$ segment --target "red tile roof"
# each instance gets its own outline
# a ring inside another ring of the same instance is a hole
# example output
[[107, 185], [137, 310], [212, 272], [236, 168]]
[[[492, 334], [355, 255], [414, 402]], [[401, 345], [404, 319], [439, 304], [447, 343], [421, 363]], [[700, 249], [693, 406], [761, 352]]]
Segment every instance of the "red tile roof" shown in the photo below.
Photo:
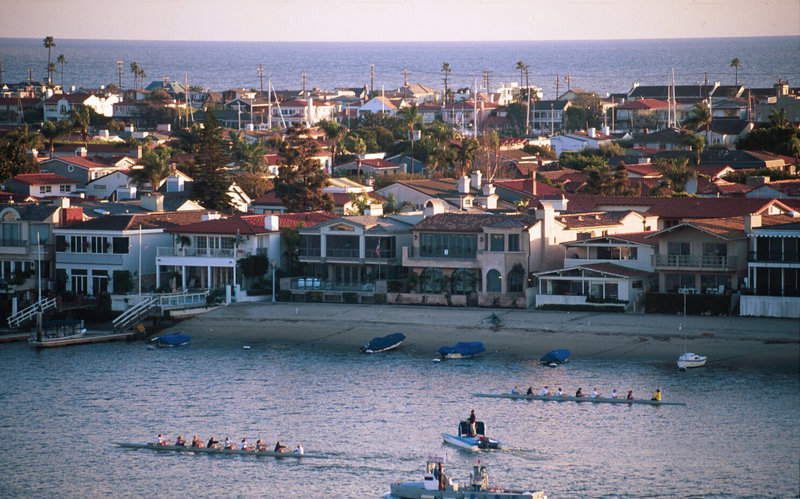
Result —
[[75, 180], [53, 173], [39, 173], [37, 174], [20, 174], [11, 179], [12, 180], [31, 185], [62, 184], [76, 184]]
[[302, 224], [305, 227], [309, 227], [317, 224], [337, 217], [338, 216], [319, 211], [314, 212], [296, 213], [285, 213], [279, 215], [279, 226], [282, 228], [286, 227], [297, 228]]
[[793, 204], [785, 200], [761, 198], [706, 198], [694, 197], [690, 198], [674, 197], [631, 197], [595, 196], [568, 194], [568, 207], [570, 211], [613, 210], [634, 210], [668, 219], [677, 220], [696, 218], [717, 218], [739, 216], [751, 213], [761, 213], [773, 204], [782, 209], [791, 211]]
[[[504, 180], [495, 181], [495, 185], [498, 186], [503, 187], [533, 196], [533, 184], [531, 178], [526, 179]], [[537, 181], [536, 186], [537, 196], [557, 196], [565, 193], [559, 189]]]
[[47, 160], [41, 163], [41, 166], [46, 168], [46, 164], [52, 161], [60, 161], [70, 163], [77, 166], [88, 169], [98, 168], [107, 169], [113, 166], [86, 158], [87, 157], [75, 156], [71, 156], [67, 157], [62, 157], [54, 158], [51, 160]]
[[616, 107], [616, 109], [621, 110], [636, 110], [659, 109], [668, 107], [670, 105], [666, 102], [655, 99], [637, 99], [639, 100], [630, 101]]
[[382, 159], [362, 159], [362, 165], [366, 165], [370, 166], [374, 168], [396, 168], [400, 167], [400, 164]]
[[642, 163], [638, 164], [626, 164], [625, 166], [628, 171], [644, 176], [662, 176], [663, 174], [660, 170], [651, 164], [647, 163]]

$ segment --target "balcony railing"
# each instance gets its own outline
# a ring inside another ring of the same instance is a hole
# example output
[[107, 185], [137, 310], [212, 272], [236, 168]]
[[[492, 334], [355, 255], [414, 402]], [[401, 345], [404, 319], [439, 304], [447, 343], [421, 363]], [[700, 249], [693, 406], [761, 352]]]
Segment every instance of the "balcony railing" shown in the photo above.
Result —
[[9, 247], [20, 247], [27, 246], [28, 242], [24, 240], [20, 239], [0, 238], [0, 246]]
[[339, 248], [327, 248], [326, 253], [326, 257], [331, 258], [359, 258], [359, 249]]
[[375, 283], [338, 283], [311, 277], [305, 278], [292, 278], [290, 284], [290, 289], [297, 291], [343, 291], [366, 292], [375, 292]]
[[410, 246], [405, 248], [407, 258], [428, 259], [462, 260], [473, 260], [477, 259], [477, 252], [470, 254], [456, 254], [448, 249], [437, 251], [426, 249], [419, 247]]
[[321, 248], [304, 248], [302, 247], [298, 249], [298, 255], [301, 257], [319, 257], [321, 254]]
[[654, 255], [654, 267], [663, 267], [679, 269], [680, 268], [686, 269], [691, 268], [716, 269], [735, 269], [737, 264], [737, 256], [687, 255]]
[[176, 256], [181, 257], [234, 257], [236, 250], [232, 248], [196, 248], [188, 247], [181, 249], [173, 247], [159, 247], [157, 250], [157, 256], [162, 257]]
[[773, 262], [796, 263], [800, 263], [800, 255], [796, 254], [775, 254], [759, 252], [748, 252], [748, 262]]

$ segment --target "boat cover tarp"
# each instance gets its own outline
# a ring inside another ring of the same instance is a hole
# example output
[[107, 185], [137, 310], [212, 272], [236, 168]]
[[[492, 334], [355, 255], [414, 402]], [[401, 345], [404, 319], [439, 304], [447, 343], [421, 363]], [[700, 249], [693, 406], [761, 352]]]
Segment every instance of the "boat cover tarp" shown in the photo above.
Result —
[[158, 342], [162, 344], [171, 345], [178, 345], [186, 343], [190, 341], [190, 337], [185, 334], [179, 334], [169, 334], [158, 338]]
[[549, 352], [542, 357], [540, 361], [547, 364], [554, 363], [562, 363], [566, 361], [570, 356], [569, 350], [561, 349], [559, 350], [554, 350]]
[[476, 341], [474, 342], [459, 342], [452, 347], [442, 346], [438, 351], [441, 355], [445, 355], [453, 353], [457, 353], [463, 356], [476, 355], [486, 350], [482, 342]]
[[382, 350], [388, 347], [396, 344], [406, 339], [405, 335], [401, 333], [395, 333], [382, 337], [376, 337], [374, 338], [363, 346], [362, 345], [362, 350], [371, 350], [375, 351]]

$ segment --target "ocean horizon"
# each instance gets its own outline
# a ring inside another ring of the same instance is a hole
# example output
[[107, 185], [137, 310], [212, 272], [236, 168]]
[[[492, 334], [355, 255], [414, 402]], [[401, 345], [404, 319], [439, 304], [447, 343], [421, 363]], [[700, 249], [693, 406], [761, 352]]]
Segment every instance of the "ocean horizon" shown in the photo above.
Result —
[[[544, 99], [551, 99], [569, 87], [603, 94], [629, 91], [636, 82], [644, 86], [669, 84], [674, 67], [676, 84], [687, 85], [719, 82], [724, 85], [733, 85], [737, 77], [740, 84], [754, 88], [768, 88], [779, 78], [794, 86], [800, 85], [800, 36], [765, 37], [472, 42], [468, 41], [434, 42], [239, 42], [129, 40], [57, 39], [51, 60], [63, 53], [68, 62], [63, 68], [64, 87], [91, 87], [120, 83], [116, 60], [123, 60], [122, 87], [129, 88], [134, 84], [129, 65], [135, 61], [147, 74], [144, 84], [166, 78], [217, 91], [233, 88], [259, 88], [261, 84], [257, 70], [259, 63], [264, 67], [264, 87], [270, 77], [276, 90], [301, 88], [302, 73], [307, 74], [307, 87], [326, 89], [370, 86], [370, 65], [374, 64], [374, 88], [388, 90], [402, 87], [405, 69], [410, 81], [438, 89], [443, 87], [442, 63], [448, 62], [452, 70], [447, 85], [454, 89], [483, 85], [484, 70], [489, 72], [490, 88], [501, 82], [520, 82], [521, 75], [516, 66], [520, 60], [530, 67], [529, 78], [531, 84], [543, 88]], [[0, 38], [0, 56], [3, 82], [20, 82], [28, 79], [28, 68], [32, 69], [35, 81], [46, 79], [47, 51], [38, 38]], [[741, 61], [738, 75], [730, 63], [734, 57]], [[55, 82], [60, 84], [62, 67], [56, 64]]]

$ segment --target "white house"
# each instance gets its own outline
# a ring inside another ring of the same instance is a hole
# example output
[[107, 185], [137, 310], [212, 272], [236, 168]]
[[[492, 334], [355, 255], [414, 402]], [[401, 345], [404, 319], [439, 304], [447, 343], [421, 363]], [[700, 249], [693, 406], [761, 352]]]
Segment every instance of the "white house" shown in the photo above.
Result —
[[72, 111], [80, 105], [85, 105], [91, 108], [99, 114], [108, 117], [113, 117], [113, 105], [121, 101], [117, 94], [110, 94], [104, 97], [99, 97], [92, 94], [74, 93], [76, 94], [55, 94], [48, 98], [44, 103], [44, 120], [53, 121], [68, 119]]
[[397, 112], [399, 108], [386, 97], [378, 96], [368, 101], [358, 109], [357, 113], [359, 117], [368, 112], [374, 114], [384, 114], [390, 116], [394, 116]]
[[40, 173], [38, 174], [20, 174], [5, 183], [3, 189], [9, 192], [19, 193], [37, 197], [64, 196], [70, 196], [76, 191], [77, 183], [75, 180], [53, 173]]

